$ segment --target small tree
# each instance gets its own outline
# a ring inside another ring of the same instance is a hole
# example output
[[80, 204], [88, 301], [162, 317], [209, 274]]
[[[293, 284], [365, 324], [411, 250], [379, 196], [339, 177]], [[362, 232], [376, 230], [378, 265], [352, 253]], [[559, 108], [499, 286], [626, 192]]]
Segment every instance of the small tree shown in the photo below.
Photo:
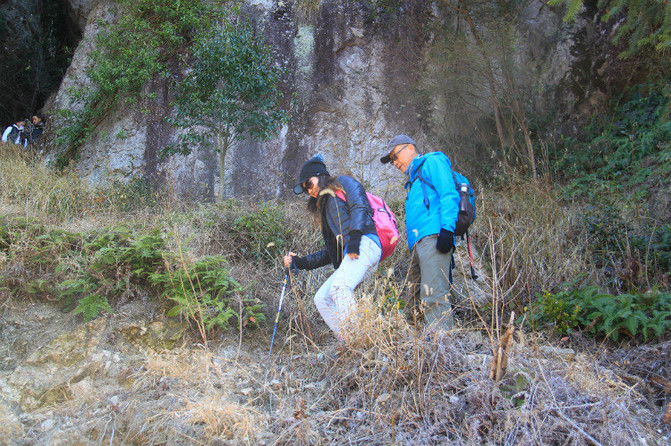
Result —
[[224, 195], [224, 170], [226, 153], [235, 142], [247, 138], [266, 140], [278, 131], [288, 118], [288, 112], [281, 107], [282, 94], [279, 89], [279, 84], [284, 71], [275, 65], [268, 45], [264, 44], [248, 21], [236, 23], [225, 21], [197, 41], [193, 49], [193, 65], [178, 86], [175, 102], [175, 115], [171, 120], [172, 125], [187, 130], [180, 137], [180, 143], [163, 150], [165, 154], [190, 154], [194, 145], [205, 146], [214, 144], [215, 151], [219, 154], [220, 191], [222, 200]]

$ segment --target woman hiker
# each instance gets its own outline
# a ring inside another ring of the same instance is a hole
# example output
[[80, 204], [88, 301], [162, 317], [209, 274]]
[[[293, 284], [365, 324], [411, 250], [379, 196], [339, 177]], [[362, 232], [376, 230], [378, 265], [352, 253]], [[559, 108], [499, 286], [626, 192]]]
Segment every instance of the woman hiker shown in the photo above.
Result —
[[[317, 155], [304, 163], [300, 172], [299, 181], [294, 190], [295, 194], [308, 193], [310, 197], [307, 206], [309, 214], [321, 222], [321, 231], [326, 246], [321, 251], [301, 257], [292, 252], [284, 257], [284, 266], [307, 270], [319, 268], [331, 262], [336, 270], [319, 289], [314, 298], [317, 309], [328, 326], [341, 341], [346, 336], [343, 330], [348, 320], [353, 317], [356, 310], [356, 301], [352, 293], [366, 276], [375, 271], [382, 254], [381, 246], [372, 217], [373, 212], [362, 184], [353, 178], [345, 175], [333, 177], [328, 173], [322, 155]], [[335, 193], [344, 196], [345, 200], [337, 197]]]

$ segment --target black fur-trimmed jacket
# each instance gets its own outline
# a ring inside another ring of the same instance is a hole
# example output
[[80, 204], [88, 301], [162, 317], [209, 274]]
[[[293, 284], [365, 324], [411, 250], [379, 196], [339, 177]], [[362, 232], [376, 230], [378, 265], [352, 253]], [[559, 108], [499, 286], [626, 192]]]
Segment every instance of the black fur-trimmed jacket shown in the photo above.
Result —
[[373, 213], [363, 185], [353, 178], [345, 175], [336, 177], [344, 189], [346, 202], [335, 196], [335, 190], [331, 187], [325, 187], [319, 194], [323, 197], [320, 201], [321, 228], [325, 246], [321, 251], [302, 257], [294, 257], [294, 263], [298, 269], [314, 269], [327, 265], [330, 261], [337, 270], [342, 260], [344, 248], [350, 241], [352, 237], [361, 237], [366, 234], [377, 234], [374, 222], [372, 218]]

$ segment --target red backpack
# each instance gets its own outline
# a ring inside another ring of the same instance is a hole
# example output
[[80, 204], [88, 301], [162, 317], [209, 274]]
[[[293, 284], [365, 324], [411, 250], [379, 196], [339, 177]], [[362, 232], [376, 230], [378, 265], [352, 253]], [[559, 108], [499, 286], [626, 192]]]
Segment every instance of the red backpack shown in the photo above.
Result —
[[[381, 261], [390, 256], [398, 243], [399, 237], [395, 216], [388, 206], [382, 198], [373, 194], [366, 192], [370, 204], [373, 211], [373, 220], [375, 224], [378, 237], [379, 237], [382, 249]], [[343, 190], [336, 190], [336, 196], [344, 201], [347, 201]]]

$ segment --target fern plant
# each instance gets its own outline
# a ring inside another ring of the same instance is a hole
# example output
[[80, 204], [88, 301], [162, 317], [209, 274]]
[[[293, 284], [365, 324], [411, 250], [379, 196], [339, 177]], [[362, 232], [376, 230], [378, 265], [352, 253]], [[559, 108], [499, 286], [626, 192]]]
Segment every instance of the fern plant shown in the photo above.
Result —
[[[103, 309], [107, 310], [110, 301], [115, 302], [146, 290], [146, 286], [150, 285], [149, 274], [164, 269], [165, 243], [159, 230], [155, 229], [147, 234], [136, 234], [124, 226], [105, 230], [83, 243], [81, 254], [73, 257], [74, 262], [60, 269], [71, 277], [59, 283], [59, 296], [65, 299], [66, 309], [78, 302], [79, 313], [85, 311], [85, 317], [96, 316]], [[93, 311], [97, 306], [101, 308], [97, 311]]]
[[78, 306], [74, 310], [73, 314], [77, 314], [82, 313], [86, 321], [89, 321], [96, 318], [102, 311], [106, 311], [112, 313], [113, 311], [109, 303], [105, 297], [99, 294], [92, 294], [79, 300]]
[[182, 264], [179, 268], [172, 271], [154, 273], [150, 275], [151, 282], [164, 288], [162, 296], [176, 304], [167, 312], [171, 316], [180, 315], [193, 322], [200, 328], [208, 332], [218, 329], [227, 329], [233, 321], [246, 325], [250, 322], [259, 323], [265, 321], [265, 316], [262, 312], [263, 306], [257, 299], [241, 298], [242, 287], [229, 274], [224, 256], [209, 256], [201, 259], [191, 265]]

